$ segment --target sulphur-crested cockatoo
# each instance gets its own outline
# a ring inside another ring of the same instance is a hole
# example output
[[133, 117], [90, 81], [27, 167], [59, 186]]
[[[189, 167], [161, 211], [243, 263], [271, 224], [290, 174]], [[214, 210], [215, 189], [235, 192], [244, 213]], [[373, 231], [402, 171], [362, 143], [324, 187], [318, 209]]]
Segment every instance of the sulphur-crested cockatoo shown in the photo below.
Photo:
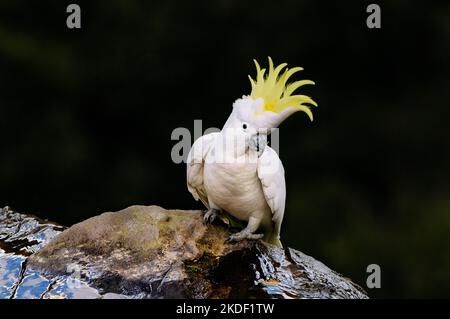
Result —
[[212, 222], [222, 210], [240, 220], [248, 222], [245, 229], [230, 236], [229, 241], [239, 241], [243, 239], [262, 239], [281, 248], [280, 231], [285, 209], [286, 190], [283, 166], [277, 153], [267, 145], [267, 136], [272, 128], [277, 128], [284, 120], [297, 111], [304, 111], [312, 121], [313, 117], [310, 109], [307, 104], [318, 106], [309, 96], [293, 94], [302, 85], [315, 83], [309, 80], [304, 80], [288, 83], [288, 79], [303, 68], [295, 67], [290, 69], [286, 68], [287, 64], [283, 63], [274, 68], [272, 61], [269, 57], [269, 70], [261, 69], [257, 61], [254, 61], [257, 69], [256, 81], [249, 76], [252, 90], [250, 95], [242, 97], [234, 102], [232, 112], [221, 131], [205, 135], [196, 140], [189, 153], [187, 163], [187, 187], [196, 200], [200, 199], [207, 208], [204, 218], [205, 223]]

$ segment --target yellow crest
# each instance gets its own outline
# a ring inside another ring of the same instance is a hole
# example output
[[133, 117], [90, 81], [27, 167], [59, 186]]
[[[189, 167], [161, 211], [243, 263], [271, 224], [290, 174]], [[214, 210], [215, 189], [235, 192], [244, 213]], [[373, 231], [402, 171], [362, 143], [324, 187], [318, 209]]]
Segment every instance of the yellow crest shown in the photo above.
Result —
[[254, 60], [256, 67], [257, 73], [255, 81], [249, 76], [252, 88], [250, 96], [252, 99], [263, 98], [264, 100], [264, 111], [271, 111], [276, 113], [280, 113], [288, 107], [294, 107], [301, 111], [305, 112], [309, 117], [312, 122], [313, 116], [311, 110], [305, 103], [317, 106], [317, 103], [309, 97], [305, 95], [292, 95], [297, 89], [306, 84], [316, 84], [310, 80], [303, 80], [297, 81], [287, 84], [288, 79], [296, 72], [303, 70], [303, 68], [297, 67], [290, 69], [286, 68], [283, 73], [279, 75], [282, 70], [288, 65], [283, 63], [274, 68], [272, 59], [269, 56], [269, 71], [266, 77], [264, 77], [266, 69], [262, 69], [256, 60]]

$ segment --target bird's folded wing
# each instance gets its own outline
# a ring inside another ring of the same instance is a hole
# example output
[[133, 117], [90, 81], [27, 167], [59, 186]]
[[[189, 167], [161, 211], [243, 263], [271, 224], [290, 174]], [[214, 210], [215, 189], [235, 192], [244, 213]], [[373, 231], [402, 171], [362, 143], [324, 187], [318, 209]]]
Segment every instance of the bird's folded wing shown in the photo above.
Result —
[[281, 161], [277, 153], [271, 148], [267, 146], [261, 155], [258, 160], [258, 166], [257, 173], [262, 185], [263, 190], [266, 201], [271, 210], [273, 215], [272, 219], [275, 224], [275, 230], [279, 235], [281, 224], [283, 219], [285, 207], [286, 191], [284, 172], [284, 169]]
[[188, 155], [187, 162], [187, 186], [189, 191], [193, 196], [195, 200], [200, 199], [207, 208], [209, 208], [206, 192], [203, 185], [203, 170], [205, 158], [207, 154], [210, 150], [214, 142], [216, 137], [220, 133], [215, 132], [203, 136], [197, 139], [194, 143]]

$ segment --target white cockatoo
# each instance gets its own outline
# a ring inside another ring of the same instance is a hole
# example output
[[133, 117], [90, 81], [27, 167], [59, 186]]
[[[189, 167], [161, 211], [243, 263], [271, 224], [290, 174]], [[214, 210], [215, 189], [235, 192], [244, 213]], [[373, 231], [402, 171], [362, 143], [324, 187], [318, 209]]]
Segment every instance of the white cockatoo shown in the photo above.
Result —
[[293, 113], [303, 111], [313, 120], [312, 112], [307, 104], [318, 106], [309, 96], [293, 94], [300, 86], [315, 83], [309, 80], [304, 80], [288, 83], [288, 79], [303, 68], [295, 67], [288, 70], [286, 62], [275, 67], [269, 56], [269, 69], [266, 76], [266, 69], [261, 69], [258, 62], [254, 60], [257, 72], [255, 81], [249, 76], [252, 90], [250, 95], [242, 97], [234, 102], [232, 112], [221, 131], [204, 135], [195, 141], [189, 153], [187, 161], [187, 187], [196, 200], [200, 199], [207, 208], [204, 218], [205, 223], [212, 222], [220, 212], [225, 211], [240, 220], [248, 222], [245, 229], [230, 236], [229, 241], [239, 241], [243, 239], [262, 239], [281, 248], [280, 231], [285, 209], [286, 190], [283, 166], [277, 153], [267, 145], [267, 135]]

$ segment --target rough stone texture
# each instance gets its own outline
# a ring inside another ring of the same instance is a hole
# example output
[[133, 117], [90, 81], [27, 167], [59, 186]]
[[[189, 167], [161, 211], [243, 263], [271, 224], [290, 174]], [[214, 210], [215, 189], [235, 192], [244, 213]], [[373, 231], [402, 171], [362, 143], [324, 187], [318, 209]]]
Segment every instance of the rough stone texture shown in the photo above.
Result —
[[12, 252], [26, 256], [30, 255], [38, 250], [54, 237], [64, 230], [64, 227], [51, 222], [42, 220], [34, 216], [21, 214], [10, 210], [9, 207], [0, 208], [0, 249], [7, 253]]
[[0, 210], [0, 299], [13, 298], [27, 298], [32, 296], [38, 298], [47, 290], [49, 283], [44, 280], [40, 281], [40, 286], [35, 280], [38, 276], [27, 271], [27, 264], [28, 256], [40, 249], [54, 237], [64, 230], [64, 227], [45, 221], [33, 216], [21, 214], [10, 210], [8, 206]]
[[231, 232], [223, 225], [202, 225], [202, 211], [166, 210], [156, 206], [133, 206], [121, 211], [102, 214], [75, 225], [55, 237], [52, 241], [29, 258], [28, 266], [48, 277], [69, 275], [75, 268], [82, 281], [97, 289], [101, 297], [107, 293], [140, 298], [367, 298], [363, 290], [313, 258], [291, 248], [283, 249], [277, 248], [260, 241], [244, 241], [240, 243], [224, 243]]
[[166, 210], [156, 206], [133, 206], [121, 211], [102, 214], [75, 225], [64, 231], [64, 227], [27, 215], [16, 213], [7, 208], [0, 209], [0, 298], [207, 298], [367, 298], [362, 289], [313, 258], [290, 248], [282, 249], [257, 241], [244, 241], [236, 244], [224, 243], [230, 234], [229, 228], [221, 222], [206, 226], [202, 224], [202, 211]]

